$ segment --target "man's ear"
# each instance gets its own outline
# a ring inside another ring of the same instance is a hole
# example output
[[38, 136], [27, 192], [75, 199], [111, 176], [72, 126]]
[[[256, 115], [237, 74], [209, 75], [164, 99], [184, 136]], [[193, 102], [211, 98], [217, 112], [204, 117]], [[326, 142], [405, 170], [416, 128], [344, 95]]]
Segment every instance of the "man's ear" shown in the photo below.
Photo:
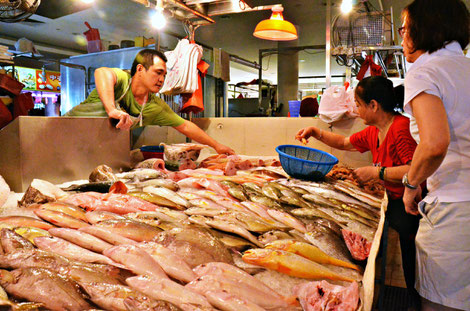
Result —
[[137, 73], [138, 72], [145, 71], [145, 67], [141, 64], [138, 64], [136, 68]]

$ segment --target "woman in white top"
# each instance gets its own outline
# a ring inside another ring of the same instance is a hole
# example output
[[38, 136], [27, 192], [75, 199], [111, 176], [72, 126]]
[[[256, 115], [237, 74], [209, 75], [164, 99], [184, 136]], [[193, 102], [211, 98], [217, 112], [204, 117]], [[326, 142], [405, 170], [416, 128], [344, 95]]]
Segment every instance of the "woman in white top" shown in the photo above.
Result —
[[[407, 61], [413, 63], [405, 79], [405, 101], [404, 110], [412, 116], [410, 124], [412, 136], [419, 142], [408, 173], [403, 179], [405, 190], [403, 200], [408, 213], [423, 215], [416, 238], [417, 258], [417, 269], [416, 288], [422, 298], [422, 310], [470, 310], [470, 59], [464, 56], [463, 49], [469, 44], [469, 10], [461, 0], [415, 0], [405, 8], [402, 14], [403, 26], [398, 30], [403, 39], [402, 46]], [[426, 179], [429, 193], [420, 203], [421, 198], [419, 185]]]

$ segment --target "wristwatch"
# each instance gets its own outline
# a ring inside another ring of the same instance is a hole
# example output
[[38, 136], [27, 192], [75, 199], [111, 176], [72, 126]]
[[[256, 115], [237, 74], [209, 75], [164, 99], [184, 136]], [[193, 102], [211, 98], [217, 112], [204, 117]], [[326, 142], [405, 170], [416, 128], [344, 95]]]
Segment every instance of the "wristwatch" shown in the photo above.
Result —
[[402, 180], [402, 184], [406, 187], [410, 189], [416, 190], [419, 187], [417, 186], [411, 185], [408, 181], [408, 175], [409, 174], [405, 173]]

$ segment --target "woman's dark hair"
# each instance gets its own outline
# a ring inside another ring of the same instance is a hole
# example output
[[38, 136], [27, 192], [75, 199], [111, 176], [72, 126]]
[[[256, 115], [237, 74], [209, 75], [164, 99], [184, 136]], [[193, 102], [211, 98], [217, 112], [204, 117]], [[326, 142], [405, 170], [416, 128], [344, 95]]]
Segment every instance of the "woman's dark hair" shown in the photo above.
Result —
[[137, 65], [142, 64], [147, 71], [154, 63], [154, 57], [156, 56], [163, 60], [166, 64], [167, 60], [167, 59], [165, 55], [160, 51], [151, 49], [144, 49], [139, 52], [136, 56], [132, 65], [131, 72], [131, 76], [135, 75], [137, 69]]
[[403, 110], [403, 105], [404, 95], [396, 94], [393, 85], [392, 81], [382, 76], [371, 76], [361, 80], [357, 86], [355, 90], [355, 94], [367, 104], [368, 104], [373, 100], [377, 101], [381, 107], [383, 111], [391, 113], [395, 113], [399, 110]]
[[402, 15], [403, 19], [406, 16], [408, 24], [408, 34], [413, 44], [413, 50], [423, 50], [426, 52], [432, 53], [442, 48], [452, 41], [458, 41], [462, 49], [465, 49], [469, 42], [470, 36], [469, 12], [464, 2], [460, 0], [416, 0], [404, 8]]

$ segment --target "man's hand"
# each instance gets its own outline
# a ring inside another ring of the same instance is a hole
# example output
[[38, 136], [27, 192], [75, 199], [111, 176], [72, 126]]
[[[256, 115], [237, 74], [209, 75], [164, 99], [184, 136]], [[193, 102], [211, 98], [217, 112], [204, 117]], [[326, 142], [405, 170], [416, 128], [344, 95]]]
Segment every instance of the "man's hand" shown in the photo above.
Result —
[[114, 109], [107, 115], [111, 118], [120, 120], [116, 126], [116, 128], [125, 130], [129, 130], [132, 126], [133, 125], [133, 121], [130, 115], [127, 113], [123, 111], [116, 109]]
[[353, 171], [353, 173], [354, 177], [358, 179], [359, 182], [364, 183], [370, 180], [374, 179], [378, 179], [378, 168], [373, 166], [367, 166], [365, 167], [358, 168]]
[[214, 147], [214, 148], [218, 154], [222, 154], [233, 155], [235, 154], [234, 149], [233, 151], [230, 147], [220, 144]]
[[407, 187], [405, 187], [404, 195], [403, 196], [403, 200], [405, 207], [406, 212], [413, 215], [418, 215], [419, 213], [418, 208], [418, 204], [422, 199], [422, 190], [420, 186], [416, 189], [411, 189]]

